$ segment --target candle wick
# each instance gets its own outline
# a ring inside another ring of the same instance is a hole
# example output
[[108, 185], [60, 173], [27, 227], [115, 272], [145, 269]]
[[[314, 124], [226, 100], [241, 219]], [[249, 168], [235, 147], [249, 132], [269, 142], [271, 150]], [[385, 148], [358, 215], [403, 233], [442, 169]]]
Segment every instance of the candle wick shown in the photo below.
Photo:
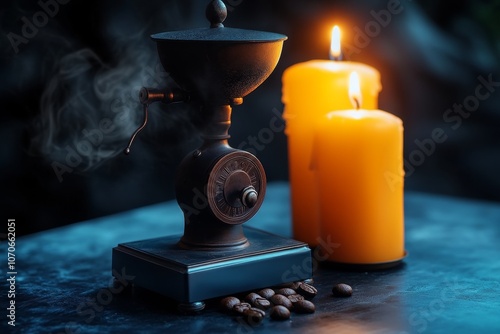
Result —
[[355, 109], [358, 110], [360, 109], [360, 103], [358, 99], [357, 98], [353, 98], [355, 106]]
[[332, 55], [330, 52], [330, 57], [329, 55], [330, 60], [335, 61], [341, 61], [342, 59], [342, 53], [339, 53], [341, 54], [334, 56], [336, 55]]

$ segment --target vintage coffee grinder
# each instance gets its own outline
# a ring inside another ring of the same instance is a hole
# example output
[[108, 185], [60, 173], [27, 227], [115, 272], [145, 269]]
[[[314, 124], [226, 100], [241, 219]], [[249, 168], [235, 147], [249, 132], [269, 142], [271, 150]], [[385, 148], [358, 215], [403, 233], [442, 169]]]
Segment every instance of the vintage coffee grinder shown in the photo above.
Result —
[[113, 249], [112, 272], [120, 273], [125, 267], [127, 275], [134, 276], [133, 284], [164, 295], [178, 302], [181, 309], [188, 310], [200, 310], [204, 308], [204, 300], [280, 284], [291, 281], [308, 279], [312, 277], [311, 253], [307, 244], [243, 226], [259, 209], [264, 199], [266, 187], [266, 176], [260, 161], [250, 153], [230, 147], [228, 143], [232, 106], [241, 104], [245, 96], [257, 88], [273, 71], [279, 59], [286, 36], [274, 33], [227, 28], [222, 23], [228, 14], [223, 1], [215, 0], [209, 3], [205, 13], [210, 23], [210, 28], [159, 33], [151, 36], [156, 43], [161, 63], [180, 88], [161, 91], [143, 88], [140, 93], [140, 99], [144, 106], [144, 123], [133, 135], [126, 150], [129, 154], [132, 141], [147, 123], [147, 105], [157, 101], [168, 103], [177, 102], [196, 103], [206, 124], [202, 132], [204, 142], [200, 148], [187, 155], [179, 166], [175, 184], [177, 200], [184, 214], [184, 234], [180, 236], [169, 236], [120, 244]]

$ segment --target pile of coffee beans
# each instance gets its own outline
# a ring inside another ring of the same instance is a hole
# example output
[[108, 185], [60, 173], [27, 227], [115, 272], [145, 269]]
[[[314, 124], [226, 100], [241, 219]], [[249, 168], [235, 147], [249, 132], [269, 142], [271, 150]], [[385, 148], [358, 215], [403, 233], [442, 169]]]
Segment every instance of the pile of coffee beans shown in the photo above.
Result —
[[231, 314], [242, 316], [249, 324], [254, 325], [261, 323], [266, 316], [266, 311], [269, 310], [270, 318], [276, 320], [288, 320], [291, 316], [291, 312], [306, 314], [315, 312], [315, 306], [311, 301], [318, 293], [316, 288], [310, 284], [305, 282], [293, 282], [274, 288], [266, 288], [256, 292], [249, 292], [242, 300], [233, 296], [225, 297], [220, 301], [220, 305], [223, 310]]
[[[262, 289], [256, 292], [251, 292], [240, 298], [233, 296], [224, 297], [220, 302], [221, 308], [227, 313], [240, 316], [251, 325], [256, 325], [261, 323], [266, 316], [266, 312], [269, 311], [270, 318], [274, 320], [288, 320], [293, 312], [300, 314], [309, 314], [314, 313], [316, 309], [315, 305], [311, 301], [318, 293], [317, 289], [312, 285], [312, 279], [308, 282], [295, 282], [284, 284], [278, 287]], [[334, 297], [350, 297], [354, 290], [348, 285], [344, 283], [340, 283], [334, 285], [331, 291]]]

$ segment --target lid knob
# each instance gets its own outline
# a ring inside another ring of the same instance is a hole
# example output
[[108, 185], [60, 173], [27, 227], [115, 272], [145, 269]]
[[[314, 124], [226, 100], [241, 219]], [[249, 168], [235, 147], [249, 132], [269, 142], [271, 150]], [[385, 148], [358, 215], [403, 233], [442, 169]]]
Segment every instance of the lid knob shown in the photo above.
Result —
[[208, 5], [205, 12], [206, 14], [207, 19], [210, 21], [211, 25], [210, 27], [213, 28], [223, 27], [225, 26], [221, 23], [226, 19], [227, 15], [227, 9], [223, 1], [221, 0], [212, 0]]

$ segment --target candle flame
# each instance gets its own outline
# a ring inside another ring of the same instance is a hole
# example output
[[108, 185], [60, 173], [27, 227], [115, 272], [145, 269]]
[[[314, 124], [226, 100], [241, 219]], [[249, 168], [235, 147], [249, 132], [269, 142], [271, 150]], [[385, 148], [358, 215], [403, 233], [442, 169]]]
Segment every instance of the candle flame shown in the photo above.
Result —
[[335, 25], [332, 30], [331, 42], [330, 51], [330, 58], [333, 60], [340, 60], [341, 56], [341, 36], [339, 26]]
[[350, 98], [353, 105], [356, 109], [359, 109], [361, 105], [362, 101], [361, 89], [360, 85], [360, 81], [358, 73], [356, 71], [352, 71], [350, 75], [349, 80], [349, 98]]

